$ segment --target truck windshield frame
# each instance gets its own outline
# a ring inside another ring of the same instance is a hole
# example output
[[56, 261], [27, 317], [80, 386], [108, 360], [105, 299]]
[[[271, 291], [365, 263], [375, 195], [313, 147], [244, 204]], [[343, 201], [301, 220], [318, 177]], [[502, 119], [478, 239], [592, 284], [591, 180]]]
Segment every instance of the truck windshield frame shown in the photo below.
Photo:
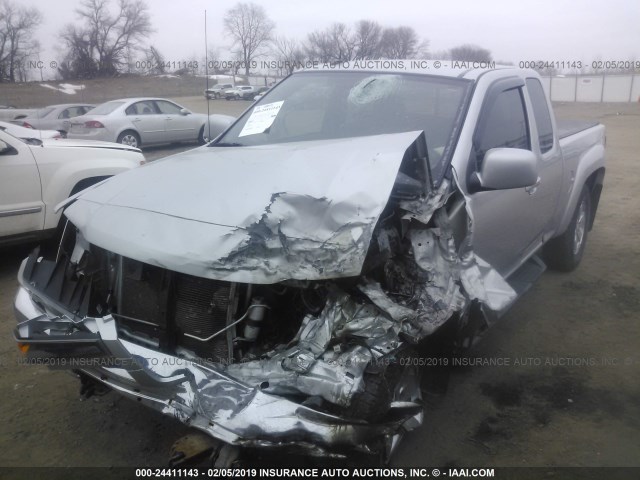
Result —
[[432, 178], [436, 186], [440, 183], [450, 162], [470, 100], [474, 82], [463, 78], [403, 73], [405, 72], [349, 71], [305, 71], [292, 74], [270, 90], [265, 96], [249, 109], [222, 135], [209, 147], [246, 147], [298, 142], [331, 140], [424, 130]]

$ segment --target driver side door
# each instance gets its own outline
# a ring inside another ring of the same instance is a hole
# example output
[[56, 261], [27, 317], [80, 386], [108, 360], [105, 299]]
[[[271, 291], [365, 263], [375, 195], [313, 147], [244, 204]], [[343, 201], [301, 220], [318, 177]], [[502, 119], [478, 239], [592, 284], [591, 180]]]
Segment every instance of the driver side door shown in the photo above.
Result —
[[[546, 213], [537, 210], [536, 185], [529, 187], [482, 191], [474, 192], [470, 197], [470, 206], [473, 216], [473, 237], [474, 251], [493, 266], [504, 276], [510, 275], [529, 254], [539, 238], [547, 219]], [[524, 95], [524, 81], [518, 78], [510, 78], [496, 82], [488, 91], [480, 114], [474, 135], [469, 171], [479, 173], [485, 153], [492, 148], [511, 148], [532, 150], [531, 136]]]
[[159, 110], [164, 117], [165, 127], [165, 137], [167, 141], [177, 141], [196, 140], [201, 126], [198, 117], [190, 113], [182, 113], [182, 107], [166, 100], [156, 100], [155, 102]]

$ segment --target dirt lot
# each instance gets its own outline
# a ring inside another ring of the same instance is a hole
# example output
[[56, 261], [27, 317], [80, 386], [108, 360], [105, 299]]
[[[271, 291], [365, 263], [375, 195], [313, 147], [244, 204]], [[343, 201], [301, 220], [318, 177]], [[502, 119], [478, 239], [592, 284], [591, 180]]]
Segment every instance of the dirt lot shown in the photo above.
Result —
[[[423, 427], [405, 438], [392, 462], [400, 466], [640, 466], [640, 288], [640, 197], [637, 192], [640, 181], [637, 154], [640, 149], [640, 105], [583, 105], [556, 105], [557, 116], [600, 119], [607, 127], [608, 169], [598, 215], [580, 268], [572, 274], [545, 273], [538, 283], [484, 339], [468, 357], [476, 365], [453, 369], [446, 395], [427, 397], [428, 409]], [[16, 289], [15, 275], [20, 261], [30, 250], [29, 246], [0, 251], [0, 392], [3, 400], [0, 412], [0, 463], [7, 466], [132, 466], [165, 465], [170, 445], [188, 430], [174, 420], [113, 394], [80, 402], [77, 381], [64, 372], [20, 365], [18, 353], [11, 336], [14, 321], [11, 302]], [[145, 152], [155, 158], [179, 151], [182, 147]], [[500, 359], [504, 366], [485, 367], [477, 362]], [[176, 99], [193, 109], [203, 99]]]

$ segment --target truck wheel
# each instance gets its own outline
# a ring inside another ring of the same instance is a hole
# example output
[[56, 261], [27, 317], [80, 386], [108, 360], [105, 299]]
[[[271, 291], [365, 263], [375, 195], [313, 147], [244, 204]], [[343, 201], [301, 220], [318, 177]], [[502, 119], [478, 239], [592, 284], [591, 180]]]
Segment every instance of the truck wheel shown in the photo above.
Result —
[[571, 221], [567, 229], [562, 235], [551, 240], [543, 247], [543, 255], [547, 264], [551, 269], [565, 272], [569, 272], [575, 269], [579, 264], [583, 255], [586, 243], [591, 215], [591, 202], [588, 188], [584, 186]]
[[119, 135], [117, 139], [117, 143], [131, 146], [139, 149], [141, 143], [139, 135], [135, 132], [131, 130], [126, 130], [128, 131], [123, 132]]
[[354, 394], [350, 405], [345, 412], [348, 417], [370, 421], [377, 421], [388, 411], [392, 398], [392, 386], [387, 377], [386, 372], [375, 373], [365, 372], [364, 377], [364, 382], [365, 386], [364, 391]]

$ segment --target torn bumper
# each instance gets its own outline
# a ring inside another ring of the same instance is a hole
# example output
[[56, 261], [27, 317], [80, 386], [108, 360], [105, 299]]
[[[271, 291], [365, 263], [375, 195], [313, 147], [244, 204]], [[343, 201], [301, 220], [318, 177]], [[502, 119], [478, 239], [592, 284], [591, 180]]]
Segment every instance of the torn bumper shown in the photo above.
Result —
[[[376, 424], [345, 418], [317, 410], [284, 397], [265, 393], [260, 386], [250, 386], [226, 375], [214, 365], [196, 362], [143, 347], [118, 337], [116, 321], [110, 316], [77, 320], [68, 312], [50, 310], [49, 304], [22, 282], [14, 303], [18, 324], [13, 334], [18, 344], [29, 345], [28, 355], [45, 355], [61, 359], [55, 364], [79, 371], [123, 394], [205, 432], [226, 443], [248, 447], [289, 447], [316, 455], [340, 455], [339, 451], [349, 449], [390, 454], [401, 433], [419, 426], [423, 410], [401, 402], [391, 409], [384, 423]], [[21, 281], [26, 259], [18, 273]]]

